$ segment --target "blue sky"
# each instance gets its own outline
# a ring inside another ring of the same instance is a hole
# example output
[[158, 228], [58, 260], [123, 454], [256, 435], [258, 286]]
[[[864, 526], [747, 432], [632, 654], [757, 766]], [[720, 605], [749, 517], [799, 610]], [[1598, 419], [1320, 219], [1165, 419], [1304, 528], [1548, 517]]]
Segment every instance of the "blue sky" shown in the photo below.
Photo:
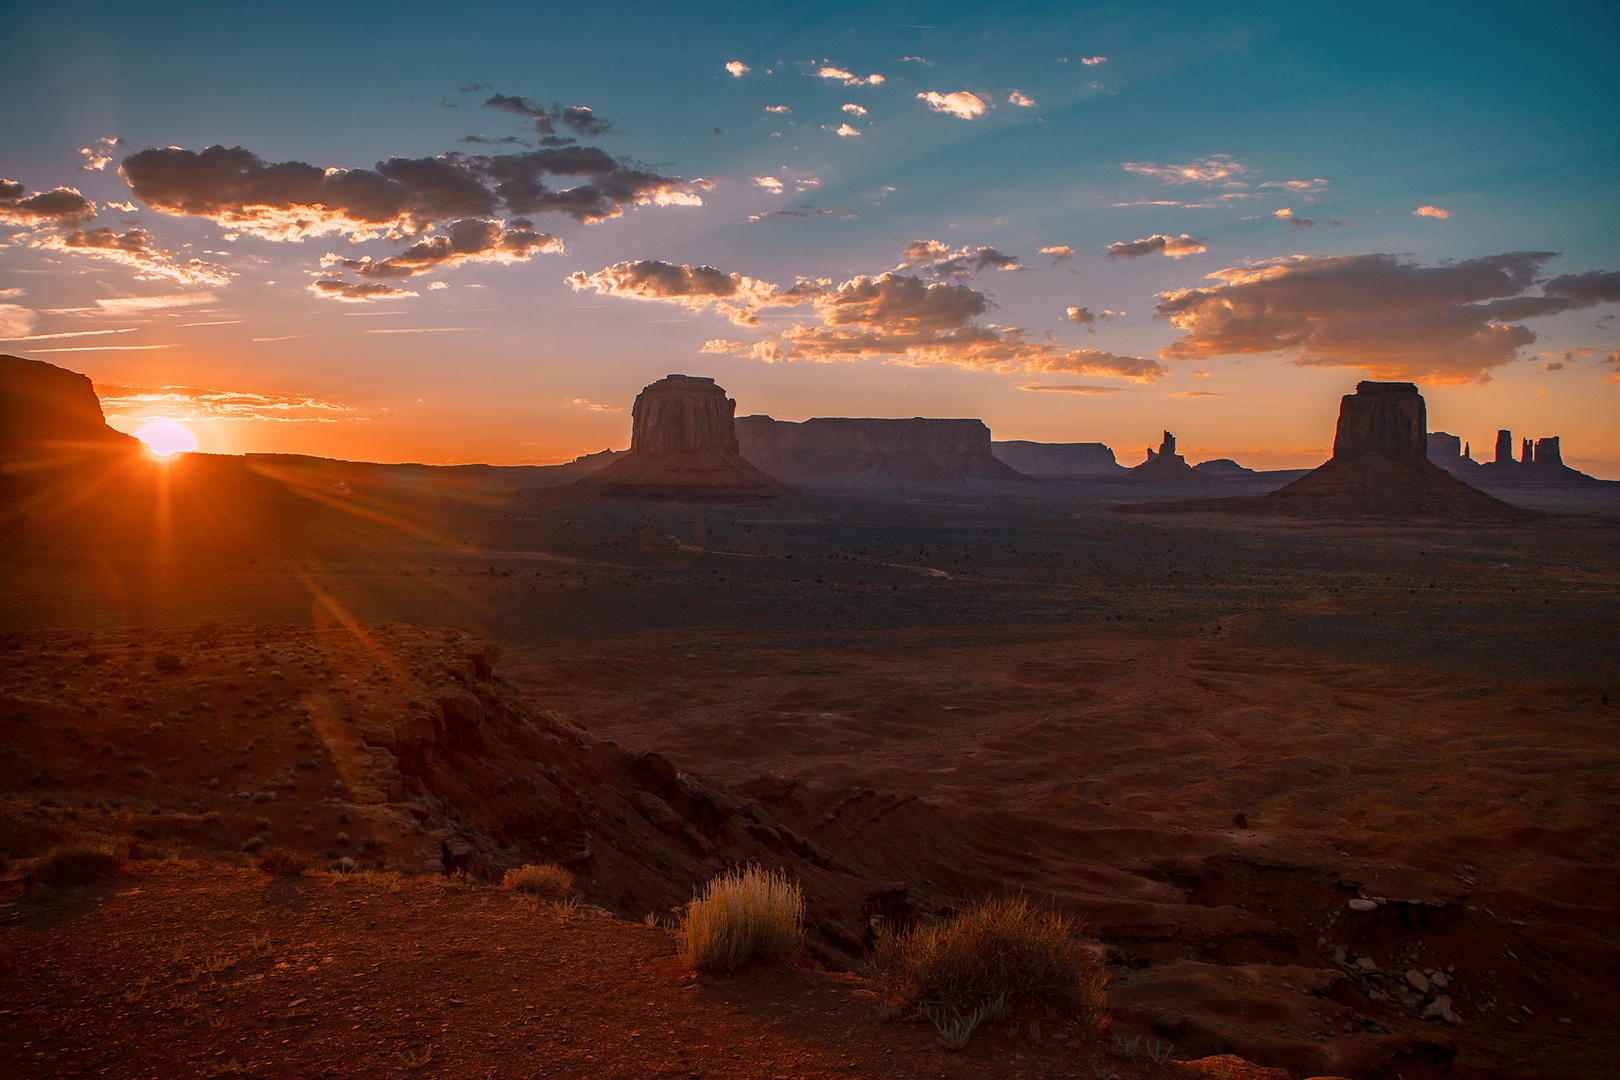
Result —
[[[1433, 423], [1487, 448], [1497, 428], [1563, 437], [1566, 458], [1596, 474], [1620, 477], [1620, 333], [1614, 319], [1620, 254], [1612, 6], [1119, 5], [310, 5], [10, 3], [0, 138], [0, 334], [0, 349], [90, 373], [121, 427], [164, 415], [193, 425], [205, 449], [294, 451], [388, 460], [546, 462], [628, 442], [629, 403], [641, 386], [671, 371], [714, 375], [747, 414], [982, 416], [998, 438], [1109, 442], [1128, 464], [1168, 426], [1192, 458], [1231, 457], [1259, 467], [1315, 464], [1327, 452], [1337, 398], [1369, 375], [1422, 381]], [[464, 191], [519, 170], [546, 197], [465, 202], [379, 162], [446, 163]], [[577, 210], [588, 176], [557, 173], [555, 162], [588, 149], [611, 170]], [[362, 181], [413, 208], [385, 221], [376, 201], [337, 199]], [[330, 191], [291, 183], [291, 162], [330, 171]], [[79, 191], [82, 205], [30, 203], [59, 187]], [[199, 156], [211, 145], [245, 152], [226, 163]]]

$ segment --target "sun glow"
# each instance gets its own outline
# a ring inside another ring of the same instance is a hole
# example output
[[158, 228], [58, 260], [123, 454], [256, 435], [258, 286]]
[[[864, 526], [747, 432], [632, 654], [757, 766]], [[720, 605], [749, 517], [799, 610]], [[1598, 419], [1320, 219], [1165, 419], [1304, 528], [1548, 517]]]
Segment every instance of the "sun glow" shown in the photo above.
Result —
[[176, 453], [190, 452], [196, 450], [197, 444], [195, 437], [186, 427], [172, 421], [155, 421], [144, 426], [136, 433], [136, 437], [145, 443], [150, 453], [161, 458], [166, 458]]

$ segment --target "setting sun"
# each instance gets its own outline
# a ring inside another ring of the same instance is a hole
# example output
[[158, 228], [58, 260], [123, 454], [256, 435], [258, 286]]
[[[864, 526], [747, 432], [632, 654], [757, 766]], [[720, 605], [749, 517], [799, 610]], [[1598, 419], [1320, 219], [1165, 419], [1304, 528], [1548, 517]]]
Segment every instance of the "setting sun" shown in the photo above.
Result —
[[196, 439], [188, 429], [180, 424], [169, 421], [155, 421], [144, 426], [136, 433], [136, 437], [146, 444], [150, 452], [157, 457], [168, 457], [176, 453], [195, 451], [197, 447]]

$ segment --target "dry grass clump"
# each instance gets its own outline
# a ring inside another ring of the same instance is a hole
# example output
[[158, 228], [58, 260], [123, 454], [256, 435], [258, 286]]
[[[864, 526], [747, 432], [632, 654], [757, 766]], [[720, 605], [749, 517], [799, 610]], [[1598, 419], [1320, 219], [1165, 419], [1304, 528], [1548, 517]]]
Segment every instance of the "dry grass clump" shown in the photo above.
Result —
[[506, 871], [501, 884], [503, 888], [535, 894], [553, 899], [560, 899], [567, 895], [573, 883], [573, 873], [560, 866], [552, 863], [525, 865]]
[[115, 852], [100, 848], [72, 846], [56, 848], [34, 866], [33, 873], [37, 879], [54, 886], [70, 886], [83, 884], [116, 870], [121, 860]]
[[1077, 924], [1068, 916], [1032, 908], [1026, 897], [986, 899], [973, 903], [953, 920], [922, 925], [904, 933], [879, 935], [868, 970], [876, 991], [891, 1013], [914, 1011], [932, 1018], [948, 1045], [963, 1046], [979, 1023], [1001, 1015], [1010, 996], [1046, 1001], [1065, 1009], [1085, 1023], [1100, 1028], [1105, 1015], [1103, 990], [1107, 979], [1100, 960], [1076, 938]]
[[711, 880], [686, 908], [677, 931], [680, 955], [695, 970], [731, 970], [752, 958], [771, 960], [787, 955], [800, 945], [803, 929], [804, 903], [801, 888], [783, 874], [750, 866], [727, 871]]
[[273, 846], [258, 857], [256, 865], [259, 870], [278, 878], [298, 878], [315, 866], [315, 860], [309, 855]]

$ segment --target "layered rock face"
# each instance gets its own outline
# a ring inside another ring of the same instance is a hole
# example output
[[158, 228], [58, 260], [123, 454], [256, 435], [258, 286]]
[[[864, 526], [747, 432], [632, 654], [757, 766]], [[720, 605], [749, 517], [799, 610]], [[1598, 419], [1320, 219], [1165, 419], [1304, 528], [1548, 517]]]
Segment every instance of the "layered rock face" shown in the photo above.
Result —
[[839, 476], [860, 476], [929, 483], [979, 479], [1019, 481], [1026, 478], [993, 456], [989, 427], [978, 419], [947, 419], [813, 418], [800, 423], [779, 421], [764, 415], [740, 417], [735, 426], [742, 456], [772, 475], [792, 480]]
[[1184, 456], [1176, 452], [1174, 434], [1164, 430], [1161, 445], [1157, 451], [1147, 447], [1147, 459], [1129, 471], [1133, 480], [1159, 483], [1190, 482], [1206, 482], [1210, 477], [1188, 465]]
[[996, 458], [1015, 470], [1029, 476], [1098, 475], [1117, 475], [1125, 470], [1119, 465], [1112, 449], [1102, 443], [1046, 443], [1018, 440], [992, 442], [991, 451]]
[[1365, 381], [1358, 383], [1355, 394], [1343, 397], [1336, 431], [1333, 458], [1351, 460], [1374, 451], [1393, 462], [1415, 466], [1427, 460], [1426, 405], [1415, 384]]
[[0, 355], [0, 449], [10, 450], [136, 447], [137, 440], [108, 427], [89, 377], [46, 363], [10, 355]]
[[710, 378], [673, 374], [644, 388], [633, 405], [632, 450], [577, 483], [626, 496], [665, 498], [692, 498], [778, 495], [790, 489], [740, 456], [735, 425], [735, 402]]

